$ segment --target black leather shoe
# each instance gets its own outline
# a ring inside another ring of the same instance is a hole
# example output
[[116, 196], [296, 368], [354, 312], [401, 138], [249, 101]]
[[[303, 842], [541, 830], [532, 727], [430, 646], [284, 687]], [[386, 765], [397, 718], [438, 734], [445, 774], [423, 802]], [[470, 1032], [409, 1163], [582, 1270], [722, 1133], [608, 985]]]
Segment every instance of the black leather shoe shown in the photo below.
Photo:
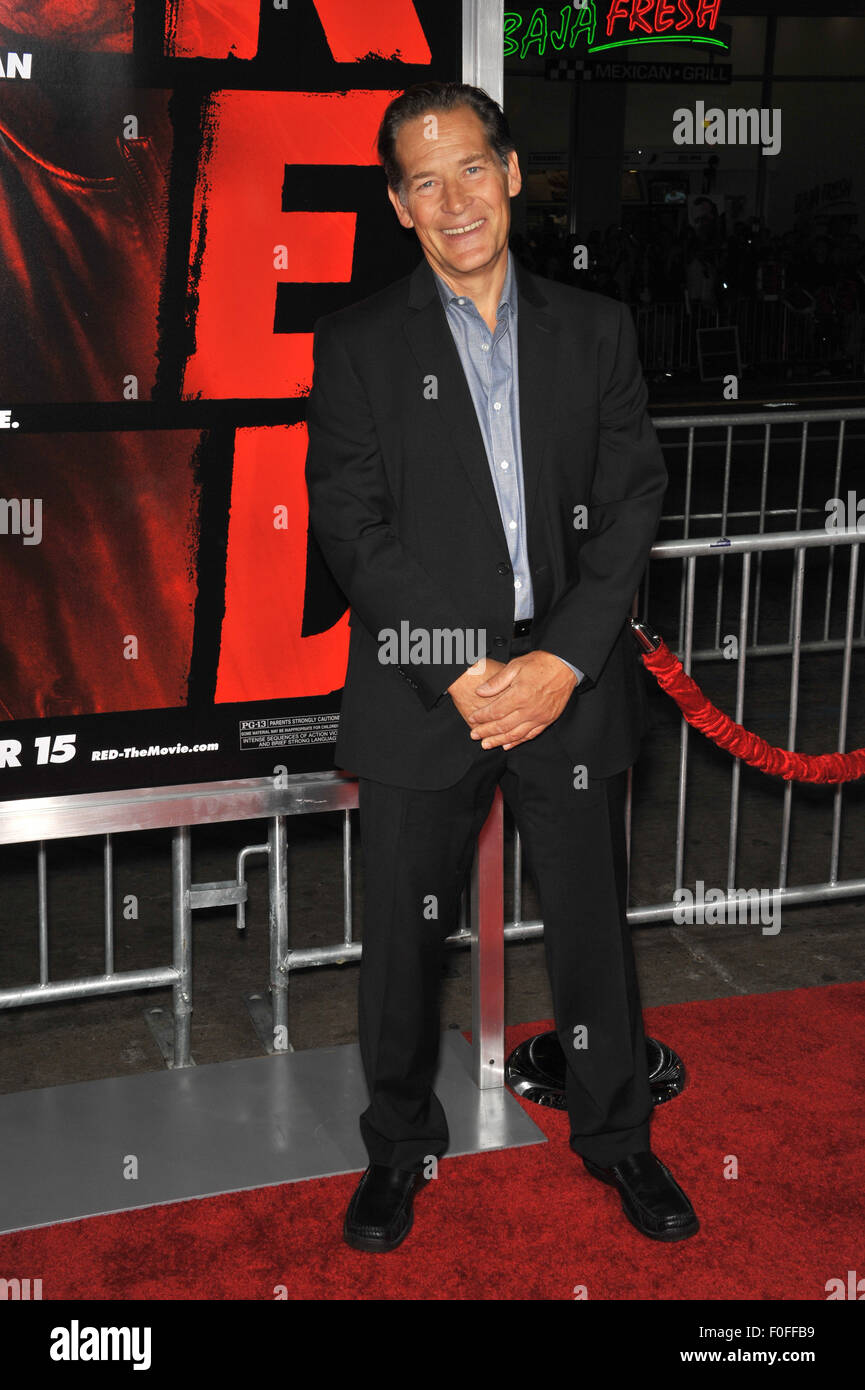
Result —
[[426, 1181], [421, 1173], [406, 1171], [384, 1165], [372, 1164], [366, 1170], [350, 1202], [344, 1222], [343, 1239], [353, 1248], [365, 1251], [378, 1252], [391, 1251], [401, 1244], [411, 1229], [413, 1222], [413, 1200], [416, 1192]]
[[669, 1242], [685, 1239], [699, 1231], [699, 1222], [688, 1198], [665, 1165], [651, 1151], [643, 1151], [628, 1156], [609, 1168], [603, 1168], [584, 1157], [582, 1162], [592, 1176], [618, 1189], [625, 1215], [640, 1232], [649, 1238]]

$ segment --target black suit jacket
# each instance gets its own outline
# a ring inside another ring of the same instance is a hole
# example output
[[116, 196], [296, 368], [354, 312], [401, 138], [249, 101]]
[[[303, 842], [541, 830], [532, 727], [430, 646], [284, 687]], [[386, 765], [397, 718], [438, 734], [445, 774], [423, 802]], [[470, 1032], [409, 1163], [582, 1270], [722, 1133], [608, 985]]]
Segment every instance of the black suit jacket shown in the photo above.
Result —
[[[358, 775], [397, 785], [433, 789], [449, 786], [485, 755], [445, 691], [472, 660], [390, 664], [381, 662], [380, 634], [409, 622], [410, 630], [485, 633], [485, 652], [503, 663], [509, 659], [514, 617], [514, 584], [507, 543], [476, 411], [431, 270], [424, 259], [411, 275], [357, 304], [319, 319], [315, 326], [313, 383], [308, 410], [309, 443], [306, 467], [311, 528], [351, 608], [350, 649], [336, 751], [336, 765]], [[652, 424], [629, 311], [618, 302], [533, 275], [517, 263], [519, 395], [528, 551], [534, 596], [532, 647], [561, 655], [586, 674], [554, 726], [574, 763], [586, 766], [590, 776], [609, 777], [634, 762], [644, 724], [644, 675], [626, 622], [657, 527], [668, 476]]]

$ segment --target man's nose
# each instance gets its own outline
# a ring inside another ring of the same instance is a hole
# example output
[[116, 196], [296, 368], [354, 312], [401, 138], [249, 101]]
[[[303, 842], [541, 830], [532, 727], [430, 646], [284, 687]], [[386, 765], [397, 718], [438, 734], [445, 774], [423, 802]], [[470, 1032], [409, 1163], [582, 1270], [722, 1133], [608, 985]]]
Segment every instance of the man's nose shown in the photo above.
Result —
[[459, 180], [449, 180], [444, 183], [442, 207], [450, 215], [457, 215], [465, 209], [470, 201], [470, 196], [467, 190], [459, 185]]

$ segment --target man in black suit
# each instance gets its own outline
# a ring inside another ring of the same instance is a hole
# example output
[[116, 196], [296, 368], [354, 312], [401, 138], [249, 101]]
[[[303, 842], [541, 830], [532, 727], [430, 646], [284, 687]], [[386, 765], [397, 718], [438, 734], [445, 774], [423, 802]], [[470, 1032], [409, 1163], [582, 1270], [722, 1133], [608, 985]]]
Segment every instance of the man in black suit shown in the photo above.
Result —
[[509, 253], [510, 202], [522, 183], [505, 116], [484, 91], [466, 85], [433, 83], [412, 88], [389, 104], [377, 143], [392, 205], [403, 227], [415, 229], [425, 258], [408, 278], [316, 323], [307, 466], [311, 526], [351, 609], [351, 640], [336, 752], [336, 764], [358, 775], [365, 890], [358, 1033], [370, 1100], [360, 1127], [371, 1160], [345, 1215], [344, 1239], [357, 1249], [390, 1251], [407, 1236], [425, 1161], [447, 1150], [448, 1123], [432, 1087], [439, 1049], [439, 988], [444, 938], [454, 930], [474, 847], [498, 783], [515, 817], [538, 888], [557, 1033], [566, 1054], [570, 1144], [593, 1176], [618, 1188], [626, 1215], [647, 1237], [678, 1241], [699, 1227], [688, 1198], [649, 1147], [651, 1101], [640, 1001], [626, 916], [625, 781], [643, 730], [645, 693], [627, 619], [659, 519], [667, 474], [650, 420], [630, 313], [618, 303], [529, 274]]

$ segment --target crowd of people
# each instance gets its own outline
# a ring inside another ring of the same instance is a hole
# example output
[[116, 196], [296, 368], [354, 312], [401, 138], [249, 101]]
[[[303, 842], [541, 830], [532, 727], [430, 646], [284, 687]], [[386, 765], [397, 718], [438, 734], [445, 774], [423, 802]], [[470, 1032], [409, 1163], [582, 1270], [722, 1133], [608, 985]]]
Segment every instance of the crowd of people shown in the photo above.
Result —
[[511, 241], [517, 257], [537, 273], [628, 302], [635, 311], [642, 306], [673, 304], [716, 312], [720, 323], [742, 322], [752, 304], [768, 303], [783, 306], [790, 317], [803, 319], [813, 330], [809, 337], [822, 345], [821, 357], [847, 356], [856, 375], [862, 375], [865, 364], [850, 344], [861, 344], [865, 302], [865, 241], [847, 221], [839, 227], [816, 223], [798, 225], [783, 232], [737, 220], [727, 231], [724, 219], [713, 215], [714, 205], [706, 198], [706, 216], [696, 206], [696, 216], [675, 229], [671, 220], [659, 219], [648, 228], [621, 225], [592, 230], [584, 241], [586, 256], [576, 253], [579, 238], [567, 234], [548, 214], [542, 227], [526, 235], [515, 235]]
[[518, 258], [537, 273], [635, 304], [682, 302], [685, 295], [691, 303], [729, 310], [741, 298], [785, 297], [792, 308], [805, 308], [810, 299], [818, 313], [865, 311], [865, 240], [848, 226], [838, 231], [800, 227], [782, 234], [738, 220], [726, 235], [722, 223], [715, 229], [687, 225], [677, 232], [665, 222], [639, 232], [625, 225], [592, 230], [585, 242], [588, 264], [585, 269], [574, 268], [576, 238], [562, 231], [549, 216], [543, 228], [526, 236], [515, 234], [511, 242]]

